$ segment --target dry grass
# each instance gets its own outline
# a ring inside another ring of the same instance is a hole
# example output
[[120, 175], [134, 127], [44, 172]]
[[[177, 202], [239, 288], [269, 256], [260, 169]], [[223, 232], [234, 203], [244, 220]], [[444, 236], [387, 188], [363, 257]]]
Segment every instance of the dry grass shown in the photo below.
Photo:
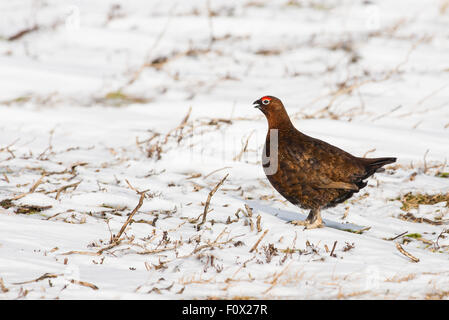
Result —
[[449, 291], [439, 291], [437, 292], [427, 293], [425, 297], [426, 300], [440, 300], [449, 298]]
[[430, 194], [416, 193], [409, 192], [404, 195], [399, 197], [393, 200], [398, 200], [402, 202], [401, 210], [405, 211], [409, 211], [411, 209], [417, 209], [421, 205], [432, 205], [447, 201], [446, 206], [449, 207], [449, 193]]
[[392, 277], [385, 280], [387, 282], [399, 283], [408, 281], [412, 280], [416, 278], [416, 274], [413, 274], [413, 273], [406, 276], [401, 277], [397, 276]]
[[402, 220], [417, 223], [427, 223], [433, 225], [442, 225], [445, 223], [442, 221], [437, 221], [422, 217], [417, 217], [411, 213], [409, 212], [405, 214], [400, 214], [398, 217]]
[[362, 291], [357, 291], [350, 293], [346, 294], [340, 291], [337, 296], [337, 299], [345, 299], [352, 298], [360, 296], [365, 295], [371, 292], [372, 291], [366, 290]]
[[[324, 261], [325, 256], [337, 257], [354, 248], [354, 243], [345, 242], [345, 247], [337, 249], [337, 240], [331, 248], [324, 244], [327, 253], [307, 241], [306, 250], [295, 249], [296, 234], [291, 247], [277, 249], [268, 239], [268, 231], [262, 224], [260, 215], [256, 216], [247, 205], [235, 213], [236, 219], [231, 220], [229, 215], [227, 222], [211, 220], [208, 215], [212, 197], [226, 179], [227, 175], [212, 190], [203, 206], [204, 210], [196, 219], [190, 219], [180, 213], [176, 214], [176, 208], [172, 211], [155, 210], [147, 212], [154, 220], [133, 219], [141, 207], [145, 196], [145, 191], [140, 192], [129, 184], [130, 188], [140, 194], [139, 202], [115, 236], [111, 233], [111, 240], [101, 239], [88, 248], [98, 247], [92, 251], [70, 251], [61, 255], [77, 254], [91, 256], [114, 257], [114, 253], [146, 255], [145, 268], [152, 274], [164, 270], [185, 259], [196, 257], [201, 263], [199, 272], [189, 277], [183, 272], [177, 284], [183, 287], [176, 294], [182, 294], [186, 286], [202, 284], [224, 285], [224, 296], [208, 296], [207, 299], [231, 299], [235, 300], [258, 299], [252, 296], [231, 296], [226, 291], [229, 286], [242, 283], [246, 286], [256, 279], [248, 273], [248, 279], [233, 278], [238, 272], [245, 269], [247, 264], [258, 263], [270, 263], [282, 265], [294, 255], [310, 255], [318, 261]], [[159, 72], [168, 72], [165, 67], [177, 59], [192, 58], [214, 54], [218, 56], [224, 53], [210, 47], [212, 43], [221, 39], [214, 36], [211, 17], [222, 14], [209, 8], [210, 45], [206, 48], [192, 48], [182, 51], [175, 51], [155, 57], [152, 52], [164, 35], [171, 17], [156, 39], [141, 66], [135, 70], [122, 88], [109, 92], [97, 99], [97, 103], [119, 106], [138, 103], [150, 103], [151, 99], [125, 93], [125, 88], [132, 85], [147, 68]], [[136, 140], [137, 148], [148, 157], [158, 160], [170, 151], [187, 144], [185, 140], [199, 134], [216, 131], [240, 119], [201, 118], [190, 120], [191, 108], [180, 124], [165, 134], [152, 131], [145, 140]], [[318, 112], [302, 116], [306, 119], [318, 118], [343, 119], [350, 121], [361, 114], [366, 114], [363, 108], [353, 108], [340, 114], [334, 107], [342, 100], [357, 93], [364, 86], [383, 82], [401, 73], [411, 54], [427, 37], [414, 43], [402, 62], [379, 77], [372, 74], [348, 77], [346, 81], [335, 84], [334, 88], [316, 101], [326, 98], [328, 102]], [[73, 165], [63, 172], [55, 173], [42, 173], [42, 177], [34, 183], [30, 181], [29, 190], [23, 190], [12, 198], [1, 201], [0, 206], [17, 208], [25, 213], [39, 212], [51, 208], [16, 204], [14, 202], [32, 193], [55, 194], [55, 199], [63, 202], [65, 193], [74, 192], [82, 180], [72, 183], [65, 183], [78, 175]], [[245, 245], [252, 255], [229, 279], [223, 277], [230, 265], [224, 265], [225, 272], [221, 272], [223, 266], [216, 264], [217, 258], [212, 252]], [[301, 270], [290, 273], [288, 262], [285, 267], [262, 279], [268, 285], [263, 294], [303, 282], [304, 274]], [[248, 227], [247, 232], [258, 232], [257, 241], [246, 244], [231, 237], [227, 227], [214, 239], [208, 239], [210, 225], [236, 223]], [[414, 194], [410, 192], [396, 199], [402, 202], [402, 210], [406, 211], [422, 204], [430, 205], [449, 200], [449, 194]], [[194, 192], [211, 186], [206, 179], [226, 167], [212, 171], [206, 175], [196, 172], [189, 173], [185, 180], [194, 185]], [[345, 51], [351, 59], [349, 63], [356, 63], [359, 58], [355, 49], [356, 43], [340, 41], [327, 49]], [[424, 165], [418, 169], [412, 165], [407, 170], [415, 170], [410, 179], [414, 179], [418, 173], [431, 173], [442, 178], [449, 178], [449, 173], [445, 172], [445, 163], [436, 174], [433, 166], [427, 164], [424, 157]], [[153, 233], [141, 238], [129, 226], [133, 223], [146, 223], [152, 226]], [[247, 147], [253, 131], [242, 142], [242, 149], [232, 160], [240, 161], [252, 150]], [[342, 299], [375, 294], [370, 291], [341, 292], [336, 297]], [[278, 56], [285, 52], [271, 48], [263, 48], [252, 53], [261, 56]], [[19, 105], [39, 99], [31, 96], [22, 96], [3, 103], [9, 105]], [[287, 1], [286, 6], [308, 6], [320, 10], [329, 10], [332, 8], [313, 3], [304, 5], [301, 1]], [[112, 215], [125, 216], [126, 207], [117, 208], [104, 204], [104, 208], [113, 209], [105, 212], [103, 216]], [[122, 16], [119, 5], [112, 5], [108, 13], [107, 22]], [[396, 276], [384, 281], [398, 283], [416, 279], [415, 273], [404, 276]], [[166, 219], [181, 219], [180, 223], [172, 229], [165, 229], [159, 224]], [[427, 293], [426, 299], [443, 299], [449, 295], [448, 291]], [[47, 273], [40, 277], [21, 284], [39, 282], [60, 276]], [[195, 226], [203, 231], [189, 233], [189, 238], [179, 238], [175, 232], [179, 229], [186, 234]], [[400, 21], [395, 25], [379, 32], [392, 34], [406, 22]], [[244, 196], [243, 192], [252, 192], [244, 187], [234, 189], [221, 188], [220, 191], [241, 191], [241, 198], [252, 199]], [[146, 293], [170, 291], [172, 285], [165, 287], [154, 287]], [[55, 152], [51, 146], [41, 154], [43, 162]], [[263, 7], [267, 3], [260, 1], [250, 1], [245, 7]], [[71, 280], [74, 284], [97, 289], [95, 285], [83, 281]], [[441, 14], [448, 12], [449, 0], [442, 0], [440, 10]], [[37, 30], [32, 28], [13, 35], [17, 39]], [[220, 81], [237, 79], [228, 74], [209, 87], [211, 91]], [[371, 120], [375, 121], [390, 115], [401, 107], [400, 106]], [[57, 220], [58, 215], [73, 214], [71, 209], [46, 218]], [[3, 149], [14, 158], [19, 152], [8, 147]], [[410, 234], [405, 237], [423, 241], [419, 234]], [[52, 178], [52, 174], [69, 176], [57, 181]], [[0, 290], [4, 292], [8, 290], [0, 277]], [[368, 228], [355, 231], [349, 229], [345, 231], [361, 234]], [[168, 73], [175, 81], [179, 81], [180, 75]], [[107, 191], [107, 183], [102, 183], [99, 191]], [[177, 249], [184, 246], [187, 251], [180, 255]], [[191, 181], [199, 178], [203, 178], [203, 185]], [[118, 157], [120, 151], [111, 148], [111, 153]], [[359, 201], [370, 195], [366, 193], [352, 202]], [[264, 200], [271, 200], [275, 195], [259, 197]], [[181, 186], [185, 181], [176, 181], [172, 186]], [[214, 273], [204, 275], [209, 266]], [[9, 177], [4, 173], [4, 180], [9, 184]], [[231, 40], [226, 34], [221, 40]], [[116, 177], [117, 182], [115, 188], [121, 184]], [[28, 289], [20, 294], [26, 296]], [[42, 103], [50, 101], [44, 97]], [[348, 209], [343, 217], [348, 216]], [[88, 218], [98, 216], [91, 214]]]
[[152, 99], [137, 96], [128, 94], [125, 93], [120, 90], [116, 90], [118, 91], [112, 91], [107, 93], [104, 97], [98, 98], [95, 99], [95, 102], [100, 103], [105, 105], [120, 106], [125, 106], [131, 104], [144, 104], [148, 103], [152, 101]]
[[433, 175], [437, 177], [444, 178], [449, 178], [449, 172], [446, 171], [447, 165], [447, 159], [443, 162], [439, 161], [426, 161], [426, 157], [429, 151], [429, 150], [424, 154], [423, 161], [414, 163], [412, 161], [409, 165], [396, 163], [385, 168], [389, 169], [394, 170], [402, 169], [407, 171], [414, 170], [410, 177], [410, 181], [413, 181], [417, 175], [422, 173], [428, 175]]

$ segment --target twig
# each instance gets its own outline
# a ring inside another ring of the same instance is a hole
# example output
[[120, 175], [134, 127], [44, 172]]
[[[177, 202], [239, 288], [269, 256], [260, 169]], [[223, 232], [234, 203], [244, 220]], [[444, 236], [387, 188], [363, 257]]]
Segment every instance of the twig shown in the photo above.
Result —
[[251, 233], [254, 229], [254, 224], [251, 218], [248, 218], [250, 227], [250, 228]]
[[83, 286], [88, 287], [94, 290], [98, 290], [99, 288], [95, 285], [91, 283], [83, 281], [79, 281], [79, 280], [72, 279], [70, 282], [74, 284], [77, 284]]
[[57, 193], [55, 199], [58, 200], [60, 195], [62, 192], [68, 190], [66, 189], [72, 188], [75, 190], [82, 181], [81, 179], [80, 181], [79, 181], [75, 183], [60, 187], [60, 188], [50, 191], [45, 192], [45, 194], [55, 193], [55, 192]]
[[252, 217], [252, 215], [253, 213], [251, 208], [246, 204], [244, 205], [247, 212], [248, 213], [248, 217]]
[[196, 247], [191, 253], [183, 257], [186, 257], [196, 253], [206, 248], [211, 248], [218, 247], [218, 246], [230, 243], [236, 238], [243, 236], [243, 233], [242, 235], [238, 235], [221, 242], [212, 242]]
[[41, 276], [33, 280], [25, 281], [24, 282], [12, 283], [15, 285], [19, 285], [31, 283], [36, 282], [47, 279], [48, 278], [58, 278], [56, 277], [63, 275], [61, 274], [56, 274], [46, 273]]
[[345, 210], [344, 214], [341, 219], [343, 220], [346, 219], [349, 213], [349, 208], [350, 210], [349, 206], [345, 208]]
[[257, 231], [260, 232], [262, 231], [261, 226], [261, 217], [262, 216], [258, 215], [256, 221], [256, 223]]
[[213, 243], [217, 243], [218, 241], [223, 235], [227, 230], [226, 226], [222, 231], [216, 238], [213, 242]]
[[250, 250], [249, 252], [251, 253], [252, 252], [255, 250], [256, 250], [257, 247], [261, 241], [265, 236], [268, 233], [269, 229], [266, 229], [262, 235], [256, 242]]
[[285, 266], [283, 270], [282, 270], [278, 273], [274, 273], [273, 278], [273, 280], [271, 282], [271, 286], [266, 290], [262, 293], [265, 294], [267, 293], [276, 286], [278, 280], [287, 270], [290, 266], [292, 262], [292, 261], [287, 265]]
[[5, 147], [1, 148], [0, 147], [0, 152], [4, 152], [2, 151], [7, 150], [21, 139], [19, 138], [17, 139]]
[[209, 192], [208, 197], [205, 204], [203, 214], [202, 221], [197, 225], [197, 229], [198, 228], [206, 222], [206, 218], [211, 200], [213, 195], [215, 194], [218, 189], [224, 182], [228, 176], [230, 174], [226, 174], [226, 176]]
[[233, 158], [234, 161], [240, 161], [244, 153], [247, 151], [249, 140], [254, 132], [256, 131], [254, 129], [249, 135], [246, 140], [246, 141], [243, 145], [243, 147], [238, 155]]
[[29, 33], [39, 30], [39, 26], [37, 25], [33, 26], [33, 27], [22, 30], [11, 36], [6, 39], [9, 41], [14, 41], [24, 36]]
[[335, 256], [334, 251], [336, 247], [337, 241], [335, 241], [333, 245], [333, 247], [330, 253], [331, 258], [332, 257], [336, 257], [336, 254]]
[[42, 175], [33, 185], [28, 192], [22, 194], [10, 199], [12, 201], [18, 200], [30, 194], [34, 193], [37, 188], [43, 181], [43, 178], [47, 175], [43, 174]]
[[134, 209], [129, 216], [127, 220], [123, 225], [119, 232], [113, 239], [113, 241], [114, 243], [118, 241], [123, 233], [130, 222], [132, 218], [138, 210], [139, 210], [143, 203], [143, 201], [145, 197], [145, 193], [143, 191], [140, 196], [139, 202], [137, 206]]
[[73, 250], [75, 251], [64, 252], [66, 253], [61, 253], [61, 255], [67, 255], [76, 254], [92, 256], [97, 256], [101, 254], [98, 252], [81, 251]]
[[394, 237], [390, 238], [383, 238], [386, 240], [390, 241], [395, 240], [400, 237], [408, 233], [408, 231], [407, 231], [405, 232], [404, 232]]
[[168, 247], [159, 249], [145, 250], [147, 251], [136, 252], [136, 253], [141, 255], [152, 254], [168, 251], [175, 250], [179, 247], [175, 246], [172, 246], [174, 247]]
[[434, 244], [434, 246], [436, 250], [440, 248], [439, 244], [438, 243], [438, 242], [441, 236], [442, 238], [443, 234], [444, 233], [448, 233], [449, 229], [446, 229], [442, 231], [437, 238]]
[[186, 115], [178, 126], [172, 129], [167, 133], [163, 142], [163, 144], [166, 144], [168, 142], [168, 138], [170, 137], [172, 133], [177, 131], [179, 128], [180, 132], [180, 136], [182, 134], [182, 130], [186, 125], [191, 113], [192, 109], [192, 107], [189, 107], [189, 109]]
[[396, 243], [396, 246], [399, 251], [405, 256], [412, 260], [412, 261], [416, 263], [420, 261], [420, 260], [409, 253], [402, 248], [402, 246], [398, 243]]
[[219, 171], [230, 168], [232, 167], [224, 167], [219, 169], [218, 169], [211, 172], [203, 177], [205, 179], [211, 175]]
[[43, 220], [49, 220], [55, 217], [60, 215], [60, 214], [68, 212], [69, 211], [62, 211], [64, 212], [60, 212], [48, 217], [45, 219]]
[[145, 193], [149, 191], [149, 189], [142, 191], [138, 190], [137, 188], [133, 187], [127, 179], [125, 179], [126, 182], [131, 190], [135, 191], [137, 194], [141, 194]]
[[4, 293], [8, 292], [9, 290], [4, 284], [3, 280], [4, 279], [0, 278], [0, 290]]
[[363, 158], [365, 158], [368, 154], [376, 151], [376, 148], [369, 150], [366, 152], [365, 153], [362, 157]]
[[399, 105], [395, 107], [389, 111], [376, 117], [370, 121], [375, 121], [380, 119], [398, 110], [403, 106], [401, 105]]
[[371, 227], [369, 226], [367, 227], [365, 227], [354, 232], [356, 234], [361, 234], [365, 231], [367, 231], [371, 229]]

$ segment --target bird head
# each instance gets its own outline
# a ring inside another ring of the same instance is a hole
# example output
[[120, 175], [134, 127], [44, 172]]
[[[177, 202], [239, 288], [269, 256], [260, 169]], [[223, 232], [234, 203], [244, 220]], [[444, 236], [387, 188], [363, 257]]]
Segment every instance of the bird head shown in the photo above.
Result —
[[263, 96], [263, 97], [253, 102], [254, 107], [259, 109], [266, 117], [271, 128], [277, 127], [282, 125], [287, 126], [291, 124], [287, 113], [284, 107], [282, 102], [277, 98], [273, 96]]
[[263, 112], [266, 116], [271, 115], [275, 115], [284, 112], [284, 107], [281, 101], [277, 98], [273, 96], [264, 96], [261, 98], [253, 102], [254, 107], [257, 108]]

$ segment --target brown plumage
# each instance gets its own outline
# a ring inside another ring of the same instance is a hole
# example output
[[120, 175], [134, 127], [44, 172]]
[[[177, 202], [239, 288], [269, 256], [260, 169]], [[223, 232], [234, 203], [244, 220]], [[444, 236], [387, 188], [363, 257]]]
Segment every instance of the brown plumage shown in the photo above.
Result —
[[293, 221], [294, 224], [304, 225], [308, 228], [322, 227], [321, 209], [332, 207], [348, 199], [368, 184], [364, 180], [381, 169], [384, 165], [395, 162], [397, 158], [359, 158], [323, 141], [308, 136], [298, 131], [293, 125], [281, 101], [274, 96], [265, 96], [254, 102], [267, 118], [269, 128], [266, 139], [262, 161], [265, 173], [272, 186], [285, 198], [293, 204], [305, 209], [309, 209], [310, 213], [305, 221]]

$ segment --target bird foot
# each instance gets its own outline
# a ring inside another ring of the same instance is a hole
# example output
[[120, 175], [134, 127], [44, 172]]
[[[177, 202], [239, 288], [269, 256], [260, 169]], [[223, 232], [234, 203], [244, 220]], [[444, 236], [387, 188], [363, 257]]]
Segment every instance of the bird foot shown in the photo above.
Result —
[[323, 228], [324, 226], [324, 225], [321, 219], [317, 219], [313, 222], [308, 221], [310, 220], [294, 220], [290, 221], [291, 224], [299, 226], [303, 226], [305, 227], [304, 230], [308, 229]]
[[288, 222], [294, 225], [301, 226], [306, 226], [307, 223], [309, 223], [305, 220], [293, 220], [291, 221]]
[[309, 229], [322, 228], [325, 226], [322, 221], [321, 219], [317, 219], [312, 223], [310, 223], [306, 224], [305, 229]]

